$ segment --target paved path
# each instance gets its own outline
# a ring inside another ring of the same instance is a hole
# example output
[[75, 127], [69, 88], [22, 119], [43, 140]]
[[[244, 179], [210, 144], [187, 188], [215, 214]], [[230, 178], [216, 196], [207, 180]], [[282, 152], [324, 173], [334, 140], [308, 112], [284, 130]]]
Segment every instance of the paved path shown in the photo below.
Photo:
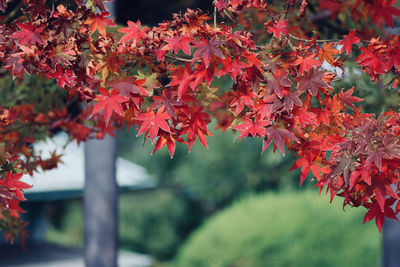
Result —
[[[20, 245], [8, 246], [10, 245], [0, 245], [0, 266], [5, 267], [83, 267], [84, 263], [81, 250], [48, 243], [40, 243], [42, 244], [28, 245], [25, 252], [22, 251]], [[119, 267], [149, 267], [152, 262], [151, 258], [145, 255], [143, 255], [125, 251], [120, 251], [119, 256]]]

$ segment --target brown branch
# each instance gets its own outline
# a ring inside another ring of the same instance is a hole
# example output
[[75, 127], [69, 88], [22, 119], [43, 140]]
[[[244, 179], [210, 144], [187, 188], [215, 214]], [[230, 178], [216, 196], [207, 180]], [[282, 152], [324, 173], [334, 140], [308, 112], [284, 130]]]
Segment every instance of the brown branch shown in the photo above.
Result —
[[192, 62], [192, 59], [184, 58], [173, 55], [169, 53], [166, 53], [165, 56], [171, 59], [173, 59], [177, 61], [186, 62]]
[[27, 124], [22, 123], [13, 127], [1, 127], [5, 129], [1, 129], [0, 127], [0, 135], [3, 135], [8, 134], [12, 132], [19, 131], [26, 129], [30, 129], [35, 127], [48, 126], [52, 124], [54, 122], [52, 121], [48, 122], [40, 123], [33, 122], [25, 123]]

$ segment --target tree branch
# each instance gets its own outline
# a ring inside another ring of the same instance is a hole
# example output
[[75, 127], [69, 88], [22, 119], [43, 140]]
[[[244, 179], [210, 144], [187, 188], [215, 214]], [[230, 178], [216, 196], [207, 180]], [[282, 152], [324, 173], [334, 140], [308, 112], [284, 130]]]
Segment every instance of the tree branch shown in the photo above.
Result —
[[192, 60], [190, 59], [180, 57], [167, 53], [166, 52], [165, 56], [171, 59], [173, 59], [177, 61], [186, 62], [192, 62]]

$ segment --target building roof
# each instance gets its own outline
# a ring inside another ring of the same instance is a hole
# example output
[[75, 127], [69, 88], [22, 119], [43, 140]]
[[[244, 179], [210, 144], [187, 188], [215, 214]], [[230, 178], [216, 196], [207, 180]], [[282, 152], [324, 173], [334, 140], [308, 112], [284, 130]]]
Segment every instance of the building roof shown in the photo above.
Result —
[[[78, 146], [76, 142], [72, 142], [68, 144], [68, 138], [66, 134], [57, 134], [59, 135], [45, 141], [34, 144], [34, 150], [40, 152], [44, 159], [48, 156], [55, 150], [63, 155], [61, 159], [63, 163], [60, 163], [57, 168], [47, 171], [35, 172], [33, 176], [26, 176], [21, 179], [34, 186], [24, 191], [28, 200], [51, 200], [68, 198], [81, 196], [84, 185], [85, 178], [84, 173], [84, 143]], [[118, 157], [116, 163], [116, 171], [117, 183], [120, 190], [133, 190], [154, 187], [154, 180], [147, 172], [144, 167], [138, 165], [125, 159]]]

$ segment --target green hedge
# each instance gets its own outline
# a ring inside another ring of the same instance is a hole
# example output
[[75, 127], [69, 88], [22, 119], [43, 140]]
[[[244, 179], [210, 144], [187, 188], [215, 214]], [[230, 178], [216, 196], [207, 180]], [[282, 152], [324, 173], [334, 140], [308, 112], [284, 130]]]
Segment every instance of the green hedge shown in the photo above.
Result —
[[373, 223], [361, 224], [363, 214], [366, 210], [347, 207], [344, 213], [339, 198], [330, 205], [327, 197], [319, 196], [316, 191], [298, 193], [268, 194], [256, 196], [249, 196], [208, 220], [205, 225], [193, 234], [187, 243], [183, 246], [174, 262], [169, 266], [180, 267], [301, 267], [336, 267], [379, 266], [380, 258], [380, 234]]

